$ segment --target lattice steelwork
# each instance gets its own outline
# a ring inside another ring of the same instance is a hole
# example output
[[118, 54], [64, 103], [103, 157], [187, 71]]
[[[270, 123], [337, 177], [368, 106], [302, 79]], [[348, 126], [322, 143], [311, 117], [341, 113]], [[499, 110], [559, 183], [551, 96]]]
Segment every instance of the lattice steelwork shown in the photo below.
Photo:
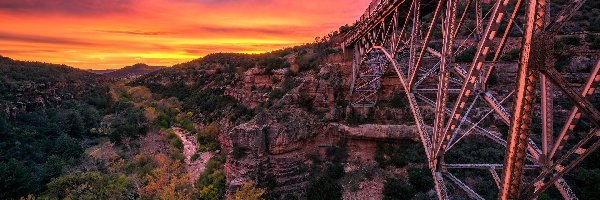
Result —
[[381, 87], [382, 79], [387, 69], [388, 61], [387, 63], [385, 56], [381, 53], [376, 51], [372, 51], [368, 53], [359, 61], [354, 65], [353, 70], [354, 74], [352, 84], [353, 107], [374, 107], [377, 101], [377, 94]]
[[[579, 163], [600, 145], [600, 113], [587, 98], [596, 92], [600, 78], [600, 54], [594, 53], [597, 62], [586, 75], [588, 79], [581, 89], [573, 88], [566, 78], [553, 67], [552, 57], [554, 41], [563, 26], [583, 4], [586, 0], [572, 0], [561, 6], [555, 17], [551, 14], [548, 0], [497, 0], [490, 3], [480, 0], [374, 0], [343, 44], [344, 49], [351, 49], [354, 58], [353, 79], [354, 105], [374, 106], [381, 83], [381, 77], [388, 68], [398, 76], [412, 112], [425, 152], [439, 199], [461, 197], [484, 199], [466, 179], [482, 180], [481, 173], [488, 173], [486, 180], [492, 180], [498, 189], [498, 199], [534, 199], [551, 186], [555, 186], [565, 199], [578, 199], [562, 177]], [[484, 148], [496, 148], [505, 153], [499, 158], [483, 158], [488, 163], [472, 163], [462, 154], [453, 154], [453, 150], [463, 145], [473, 145], [473, 141], [488, 143]], [[518, 61], [498, 61], [501, 55], [506, 52], [509, 41], [517, 39], [520, 43], [520, 57]], [[509, 88], [492, 86], [492, 79], [499, 68], [505, 69], [511, 67], [516, 68], [510, 81], [503, 79], [504, 85], [514, 86]], [[556, 100], [567, 101], [573, 105], [566, 120], [555, 120], [554, 104]], [[572, 138], [574, 130], [581, 118], [591, 121], [592, 127], [584, 137]], [[435, 117], [423, 116], [423, 109], [435, 113]], [[462, 173], [469, 170], [479, 170], [479, 173]], [[553, 130], [558, 123], [561, 130]], [[465, 60], [464, 55], [472, 55]]]

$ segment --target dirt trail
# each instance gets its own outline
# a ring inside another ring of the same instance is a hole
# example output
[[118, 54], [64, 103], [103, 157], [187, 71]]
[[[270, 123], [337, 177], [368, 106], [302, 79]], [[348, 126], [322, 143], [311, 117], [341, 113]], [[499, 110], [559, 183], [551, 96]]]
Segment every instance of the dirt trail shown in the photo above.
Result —
[[186, 168], [190, 177], [190, 182], [195, 183], [201, 173], [204, 171], [206, 163], [212, 158], [212, 152], [205, 152], [201, 154], [196, 160], [192, 161], [192, 156], [197, 152], [198, 146], [196, 142], [195, 137], [190, 135], [186, 134], [186, 131], [179, 128], [172, 128], [176, 134], [182, 141], [184, 145], [183, 151], [185, 158]]

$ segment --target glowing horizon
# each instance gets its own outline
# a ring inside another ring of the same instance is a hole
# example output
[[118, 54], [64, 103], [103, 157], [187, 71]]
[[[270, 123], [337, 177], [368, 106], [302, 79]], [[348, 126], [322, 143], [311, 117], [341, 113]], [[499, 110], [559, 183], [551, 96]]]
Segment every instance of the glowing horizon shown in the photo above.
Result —
[[24, 1], [0, 0], [0, 48], [0, 55], [19, 60], [48, 62], [67, 65], [83, 69], [114, 69], [138, 63], [153, 65], [170, 66], [204, 56], [210, 53], [224, 52], [245, 53], [260, 53], [311, 42], [318, 37], [338, 29], [342, 25], [354, 23], [362, 13], [370, 0], [332, 0], [326, 1], [308, 0], [304, 1], [272, 0], [149, 0], [142, 1], [130, 0], [28, 0]]

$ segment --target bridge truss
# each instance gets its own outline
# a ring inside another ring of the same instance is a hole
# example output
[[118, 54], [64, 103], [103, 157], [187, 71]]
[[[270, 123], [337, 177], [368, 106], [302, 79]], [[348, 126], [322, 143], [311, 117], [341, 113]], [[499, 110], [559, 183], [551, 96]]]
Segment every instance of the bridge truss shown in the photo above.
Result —
[[[411, 109], [431, 171], [439, 200], [456, 196], [485, 199], [465, 179], [478, 180], [470, 175], [486, 173], [487, 180], [492, 180], [498, 189], [498, 199], [534, 199], [550, 187], [555, 187], [565, 199], [578, 199], [562, 176], [571, 170], [600, 145], [600, 112], [587, 99], [594, 94], [600, 81], [600, 55], [594, 55], [598, 60], [587, 75], [587, 80], [580, 89], [575, 87], [560, 73], [554, 68], [552, 55], [555, 38], [563, 26], [583, 4], [586, 0], [570, 0], [551, 16], [549, 0], [497, 0], [487, 4], [479, 0], [374, 0], [342, 45], [353, 57], [352, 89], [354, 97], [353, 106], [370, 107], [375, 105], [383, 74], [392, 73], [398, 77]], [[458, 147], [474, 139], [490, 143], [484, 148], [497, 148], [504, 153], [501, 158], [480, 163], [472, 163], [452, 151]], [[494, 88], [491, 84], [496, 68], [515, 66], [513, 88]], [[520, 57], [518, 62], [498, 62], [499, 58], [506, 49], [511, 38], [520, 40]], [[583, 117], [593, 124], [588, 133], [575, 138], [574, 130]], [[567, 117], [556, 112], [554, 102], [560, 99], [569, 102], [571, 107]], [[470, 61], [458, 57], [470, 51], [475, 53]], [[434, 117], [423, 114], [423, 110], [433, 111]], [[463, 173], [469, 170], [477, 170], [481, 172]], [[509, 127], [503, 130], [499, 126]]]

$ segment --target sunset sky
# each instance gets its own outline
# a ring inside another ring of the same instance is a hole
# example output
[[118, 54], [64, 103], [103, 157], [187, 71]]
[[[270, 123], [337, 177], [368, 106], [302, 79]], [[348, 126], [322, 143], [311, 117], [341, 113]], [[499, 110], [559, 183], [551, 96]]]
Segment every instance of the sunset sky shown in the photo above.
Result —
[[342, 25], [354, 23], [363, 12], [370, 0], [0, 0], [0, 55], [19, 60], [36, 61], [64, 64], [85, 69], [113, 69], [137, 63], [168, 66], [194, 59], [213, 52], [230, 52], [259, 53], [314, 41], [315, 37], [323, 35], [338, 28]]

